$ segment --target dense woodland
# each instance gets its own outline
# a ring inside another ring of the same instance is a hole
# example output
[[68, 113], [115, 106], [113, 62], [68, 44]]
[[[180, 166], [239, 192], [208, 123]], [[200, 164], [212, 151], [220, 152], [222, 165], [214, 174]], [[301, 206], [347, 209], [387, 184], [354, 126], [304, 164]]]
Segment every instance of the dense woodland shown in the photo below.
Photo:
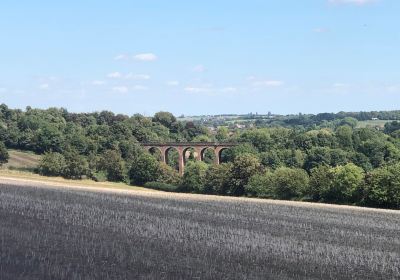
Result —
[[[36, 172], [49, 176], [62, 176], [75, 179], [86, 177], [99, 181], [123, 181], [130, 184], [171, 191], [281, 199], [291, 199], [400, 209], [400, 121], [389, 121], [383, 129], [357, 127], [357, 121], [385, 115], [390, 120], [399, 119], [399, 111], [385, 112], [324, 114], [290, 116], [290, 122], [278, 118], [272, 126], [263, 121], [256, 122], [254, 128], [233, 130], [222, 124], [215, 132], [198, 123], [179, 121], [169, 112], [160, 112], [151, 117], [118, 115], [107, 111], [91, 113], [71, 113], [64, 109], [51, 108], [46, 110], [28, 108], [21, 110], [9, 109], [4, 103], [0, 108], [0, 164], [7, 162], [7, 148], [34, 152], [44, 155]], [[168, 164], [161, 163], [157, 158], [157, 153], [150, 154], [141, 148], [140, 143], [145, 141], [221, 141], [237, 142], [238, 146], [223, 153], [223, 164], [217, 166], [212, 164], [212, 153], [206, 153], [206, 162], [195, 162], [193, 154], [189, 155], [184, 177], [179, 177], [176, 169], [176, 155], [172, 152]]]

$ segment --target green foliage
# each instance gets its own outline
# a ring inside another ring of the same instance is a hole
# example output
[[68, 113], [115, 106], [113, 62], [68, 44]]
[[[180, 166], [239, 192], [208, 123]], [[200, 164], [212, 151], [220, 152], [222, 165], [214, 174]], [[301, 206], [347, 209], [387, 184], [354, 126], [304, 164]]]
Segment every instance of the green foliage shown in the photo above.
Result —
[[229, 189], [230, 185], [229, 186], [232, 167], [232, 163], [222, 163], [224, 164], [210, 166], [206, 173], [205, 182], [205, 187], [204, 189], [205, 193], [214, 194], [218, 194], [223, 195], [227, 193]]
[[159, 165], [159, 176], [158, 181], [163, 183], [172, 185], [179, 186], [181, 182], [181, 178], [178, 173], [177, 170], [164, 163], [160, 162]]
[[129, 176], [131, 184], [138, 185], [143, 185], [147, 182], [157, 181], [160, 175], [160, 166], [158, 161], [154, 157], [147, 153], [143, 153], [136, 158], [132, 163], [129, 172]]
[[245, 195], [245, 187], [248, 183], [249, 179], [254, 175], [261, 172], [262, 168], [259, 160], [256, 156], [249, 154], [242, 154], [235, 158], [231, 170], [231, 175], [228, 193], [229, 195], [240, 196]]
[[173, 114], [172, 114], [168, 112], [159, 112], [154, 115], [153, 120], [155, 122], [157, 122], [161, 124], [166, 127], [171, 128], [173, 123], [177, 122], [176, 121], [176, 119]]
[[395, 164], [386, 166], [375, 170], [370, 173], [366, 176], [365, 204], [370, 206], [400, 209], [400, 163]]
[[187, 166], [185, 167], [185, 171], [182, 180], [181, 187], [182, 191], [187, 192], [200, 193], [204, 193], [205, 189], [206, 174], [207, 172], [208, 166], [206, 163], [198, 161], [194, 161], [196, 162], [188, 162]]
[[310, 187], [307, 193], [316, 200], [319, 200], [327, 202], [340, 203], [350, 203], [358, 201], [360, 198], [362, 190], [361, 190], [364, 178], [364, 173], [363, 169], [351, 163], [341, 166], [339, 166], [332, 168], [325, 166], [321, 166], [312, 170], [311, 173], [311, 178]]
[[89, 166], [86, 158], [78, 153], [76, 150], [69, 150], [64, 153], [65, 161], [65, 167], [63, 172], [63, 176], [67, 178], [74, 179], [82, 179], [82, 177], [88, 175], [89, 173]]
[[124, 181], [126, 177], [126, 173], [125, 164], [119, 151], [113, 150], [108, 150], [103, 153], [103, 154], [100, 160], [99, 166], [99, 170], [100, 170], [104, 171], [107, 175], [107, 180], [110, 181], [116, 182], [120, 181]]
[[6, 163], [7, 163], [9, 158], [9, 154], [7, 149], [3, 142], [0, 141], [0, 166], [1, 166]]
[[163, 191], [168, 192], [177, 192], [179, 191], [179, 187], [174, 185], [169, 184], [161, 182], [148, 182], [144, 184], [145, 189], [146, 188]]
[[60, 176], [64, 175], [64, 173], [66, 166], [66, 162], [64, 157], [62, 154], [54, 152], [48, 152], [43, 155], [39, 163], [38, 169], [38, 173], [42, 175], [49, 176]]
[[252, 176], [245, 188], [248, 195], [270, 198], [283, 199], [289, 199], [302, 198], [304, 194], [305, 194], [309, 184], [309, 176], [303, 169], [295, 169], [283, 167], [273, 171], [267, 171], [264, 175], [257, 174]]

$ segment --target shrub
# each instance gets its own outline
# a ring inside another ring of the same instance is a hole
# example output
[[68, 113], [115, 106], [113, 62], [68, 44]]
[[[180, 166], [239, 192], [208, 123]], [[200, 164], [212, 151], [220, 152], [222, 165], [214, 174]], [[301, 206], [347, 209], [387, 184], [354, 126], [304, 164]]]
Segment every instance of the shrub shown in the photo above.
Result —
[[365, 199], [364, 203], [369, 206], [382, 207], [389, 208], [400, 209], [400, 165], [398, 162], [397, 164], [386, 166], [375, 170], [370, 173], [366, 175], [366, 182]]
[[80, 179], [84, 176], [88, 174], [89, 174], [89, 166], [87, 161], [85, 157], [81, 156], [76, 150], [72, 150], [70, 151], [69, 151], [64, 154], [65, 160], [65, 166], [63, 174], [64, 177], [71, 179]]
[[181, 182], [181, 178], [176, 170], [170, 166], [162, 162], [159, 163], [160, 172], [158, 181], [163, 183], [172, 185], [179, 186]]
[[206, 173], [205, 180], [205, 187], [204, 189], [205, 193], [220, 194], [227, 194], [229, 187], [229, 181], [230, 183], [232, 164], [230, 163], [222, 163], [224, 164], [210, 166]]
[[136, 158], [132, 163], [131, 168], [129, 171], [129, 177], [132, 184], [143, 185], [147, 182], [157, 181], [160, 176], [160, 166], [158, 161], [151, 155], [147, 153], [143, 153]]
[[256, 156], [249, 154], [242, 154], [235, 158], [231, 170], [231, 179], [229, 184], [230, 186], [228, 193], [231, 195], [238, 196], [244, 195], [245, 191], [244, 192], [244, 188], [248, 183], [250, 177], [260, 172], [262, 168], [259, 160]]
[[106, 175], [108, 181], [118, 182], [119, 181], [123, 181], [125, 178], [126, 173], [125, 168], [125, 164], [123, 160], [119, 151], [111, 150], [107, 150], [102, 156], [100, 160], [99, 166], [100, 170], [104, 171]]
[[50, 153], [45, 153], [44, 155], [41, 159], [38, 166], [38, 173], [45, 176], [60, 176], [64, 175], [65, 167], [66, 169], [66, 164], [65, 159], [63, 155], [59, 153], [49, 152]]
[[0, 142], [0, 166], [1, 166], [6, 163], [7, 163], [9, 158], [9, 154], [3, 142]]
[[187, 166], [186, 166], [181, 186], [183, 191], [188, 192], [200, 193], [204, 193], [206, 173], [208, 168], [207, 164], [203, 162], [198, 161], [196, 162], [188, 162]]
[[146, 188], [163, 191], [168, 192], [177, 192], [179, 191], [179, 187], [174, 185], [169, 184], [161, 182], [148, 182], [144, 184], [145, 189]]

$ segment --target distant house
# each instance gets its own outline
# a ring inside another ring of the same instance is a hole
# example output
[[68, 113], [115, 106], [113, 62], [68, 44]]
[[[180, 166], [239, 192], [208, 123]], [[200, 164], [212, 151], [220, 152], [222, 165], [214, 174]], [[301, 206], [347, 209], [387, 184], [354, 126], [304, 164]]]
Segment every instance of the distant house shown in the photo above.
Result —
[[373, 120], [378, 120], [380, 119], [375, 117], [373, 118], [371, 119]]

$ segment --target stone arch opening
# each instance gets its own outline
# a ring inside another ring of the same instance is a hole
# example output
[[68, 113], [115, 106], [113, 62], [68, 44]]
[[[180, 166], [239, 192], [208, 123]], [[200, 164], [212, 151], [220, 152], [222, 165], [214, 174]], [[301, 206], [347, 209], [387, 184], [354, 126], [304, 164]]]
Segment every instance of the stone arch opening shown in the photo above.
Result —
[[198, 158], [198, 153], [195, 148], [191, 147], [188, 147], [183, 150], [183, 158], [184, 164], [185, 164], [190, 161], [196, 161]]
[[209, 164], [214, 164], [216, 161], [215, 149], [212, 147], [206, 147], [201, 150], [201, 160], [206, 163]]
[[179, 150], [175, 147], [168, 147], [165, 151], [165, 163], [170, 166], [176, 170], [179, 170], [179, 163], [180, 159]]
[[152, 147], [148, 149], [148, 152], [154, 157], [158, 160], [160, 161], [164, 161], [163, 160], [162, 150], [158, 147]]
[[219, 149], [218, 154], [218, 163], [225, 163], [229, 162], [229, 152], [230, 148], [226, 147], [222, 147], [224, 148]]

